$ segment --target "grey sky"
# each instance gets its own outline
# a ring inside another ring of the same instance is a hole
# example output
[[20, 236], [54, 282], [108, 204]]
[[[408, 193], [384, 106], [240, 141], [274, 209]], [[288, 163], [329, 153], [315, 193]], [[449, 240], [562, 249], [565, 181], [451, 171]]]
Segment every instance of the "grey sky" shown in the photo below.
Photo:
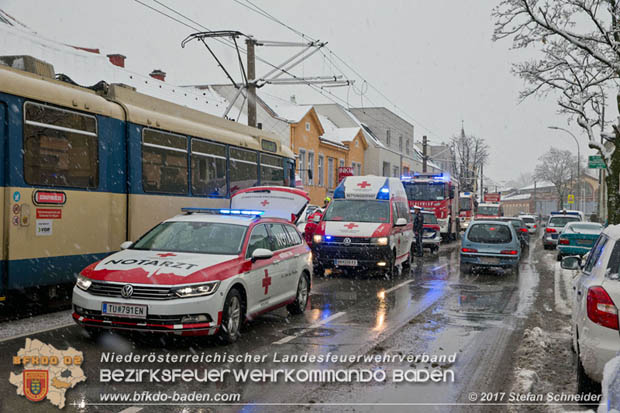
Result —
[[[512, 178], [534, 169], [538, 157], [552, 145], [576, 151], [574, 142], [568, 135], [548, 130], [547, 125], [567, 127], [565, 118], [557, 115], [554, 97], [517, 103], [517, 95], [522, 86], [521, 81], [510, 74], [510, 63], [528, 57], [523, 52], [511, 51], [509, 42], [492, 43], [491, 39], [493, 24], [490, 13], [497, 1], [421, 0], [314, 0], [250, 0], [291, 26], [313, 37], [329, 42], [329, 47], [404, 110], [415, 126], [415, 140], [427, 134], [433, 143], [438, 143], [459, 132], [464, 119], [466, 132], [485, 138], [491, 147], [491, 159], [484, 173], [497, 180]], [[27, 0], [0, 0], [0, 8], [48, 38], [80, 46], [101, 48], [104, 53], [118, 52], [127, 55], [127, 69], [145, 74], [156, 68], [168, 72], [167, 81], [177, 84], [213, 83], [226, 80], [205, 49], [196, 42], [181, 50], [180, 43], [193, 30], [153, 11], [135, 1], [108, 0], [104, 2], [87, 0], [66, 0], [58, 2]], [[184, 1], [158, 0], [210, 29], [232, 29], [251, 34], [260, 39], [296, 41], [299, 37], [287, 29], [253, 12], [233, 1]], [[339, 88], [329, 90], [354, 106], [392, 106], [371, 89], [362, 97], [353, 89]], [[294, 90], [280, 86], [266, 86], [263, 92], [287, 98], [294, 93], [300, 103], [322, 102], [327, 100], [307, 86], [299, 85]], [[305, 76], [339, 74], [321, 54], [317, 54], [294, 72]], [[261, 48], [257, 53], [275, 64], [295, 51]], [[567, 126], [579, 137], [582, 155], [593, 154], [587, 147], [587, 139], [575, 125]], [[232, 49], [215, 47], [238, 76]], [[140, 1], [173, 15], [153, 0]], [[363, 84], [348, 70], [344, 72], [355, 80], [358, 92]], [[268, 68], [259, 66], [259, 74]]]

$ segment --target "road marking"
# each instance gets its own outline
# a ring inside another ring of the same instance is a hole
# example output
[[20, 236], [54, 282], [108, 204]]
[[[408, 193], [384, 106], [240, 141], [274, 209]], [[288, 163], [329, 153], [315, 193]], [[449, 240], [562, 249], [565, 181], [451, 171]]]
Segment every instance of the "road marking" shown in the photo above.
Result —
[[339, 312], [318, 322], [301, 331], [295, 335], [285, 337], [273, 343], [277, 345], [287, 343], [296, 338], [306, 333], [311, 330], [319, 327], [329, 322], [346, 314], [346, 312]]
[[132, 406], [130, 407], [125, 409], [117, 413], [136, 413], [142, 410], [143, 409], [142, 407]]
[[15, 335], [9, 337], [3, 338], [0, 339], [0, 343], [20, 338], [46, 332], [51, 331], [58, 329], [73, 326], [77, 324], [73, 321], [68, 323], [54, 326], [54, 327], [47, 328], [28, 332], [26, 333]]
[[413, 282], [415, 281], [412, 279], [407, 281], [406, 281], [388, 289], [383, 291], [380, 291], [378, 294], [379, 298], [384, 298], [386, 294], [387, 294], [404, 286]]

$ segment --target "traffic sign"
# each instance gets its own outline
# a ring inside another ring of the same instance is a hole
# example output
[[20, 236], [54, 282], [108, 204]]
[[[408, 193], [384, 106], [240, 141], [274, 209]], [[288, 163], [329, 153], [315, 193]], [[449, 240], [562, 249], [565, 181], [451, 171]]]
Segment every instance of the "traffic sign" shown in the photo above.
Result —
[[568, 203], [570, 204], [574, 204], [575, 198], [576, 197], [572, 194], [569, 194], [568, 197]]
[[588, 157], [588, 168], [593, 169], [602, 169], [606, 168], [606, 166], [601, 156], [599, 155], [592, 155]]

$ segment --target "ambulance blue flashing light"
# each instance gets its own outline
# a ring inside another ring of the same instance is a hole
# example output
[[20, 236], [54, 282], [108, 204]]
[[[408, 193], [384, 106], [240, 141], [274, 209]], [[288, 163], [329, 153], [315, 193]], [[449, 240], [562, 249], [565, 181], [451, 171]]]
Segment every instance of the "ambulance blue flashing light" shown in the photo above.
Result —
[[387, 178], [384, 184], [379, 191], [376, 198], [378, 200], [389, 200], [390, 198], [389, 181]]
[[229, 215], [252, 216], [259, 216], [265, 213], [264, 211], [258, 210], [234, 209], [207, 208], [206, 208], [187, 207], [180, 209], [184, 212], [188, 214], [195, 213], [204, 213], [224, 215]]
[[333, 197], [335, 199], [341, 199], [345, 198], [345, 191], [344, 184], [345, 180], [343, 180], [337, 187], [334, 192]]

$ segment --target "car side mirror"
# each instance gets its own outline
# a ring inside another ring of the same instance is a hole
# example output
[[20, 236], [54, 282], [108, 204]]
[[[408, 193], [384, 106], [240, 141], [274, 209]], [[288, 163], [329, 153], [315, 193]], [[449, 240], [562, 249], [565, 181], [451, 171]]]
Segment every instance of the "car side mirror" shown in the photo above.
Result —
[[407, 225], [407, 220], [404, 218], [398, 218], [395, 223], [395, 226], [403, 226]]
[[577, 270], [581, 269], [581, 260], [579, 257], [573, 256], [567, 256], [569, 257], [564, 257], [561, 262], [561, 268], [569, 270]]
[[256, 262], [258, 260], [269, 259], [273, 257], [273, 253], [271, 250], [262, 248], [257, 248], [257, 249], [253, 251], [252, 256], [251, 258], [252, 262]]
[[121, 250], [125, 250], [131, 247], [133, 243], [132, 241], [126, 241], [119, 245]]

